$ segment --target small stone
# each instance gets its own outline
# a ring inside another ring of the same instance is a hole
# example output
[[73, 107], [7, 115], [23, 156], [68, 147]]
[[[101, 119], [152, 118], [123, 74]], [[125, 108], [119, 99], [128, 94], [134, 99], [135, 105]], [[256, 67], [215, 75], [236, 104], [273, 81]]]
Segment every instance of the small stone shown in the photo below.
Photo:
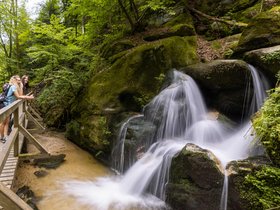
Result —
[[35, 171], [34, 174], [36, 176], [39, 178], [44, 177], [48, 174], [48, 172], [44, 170], [38, 170], [40, 171]]

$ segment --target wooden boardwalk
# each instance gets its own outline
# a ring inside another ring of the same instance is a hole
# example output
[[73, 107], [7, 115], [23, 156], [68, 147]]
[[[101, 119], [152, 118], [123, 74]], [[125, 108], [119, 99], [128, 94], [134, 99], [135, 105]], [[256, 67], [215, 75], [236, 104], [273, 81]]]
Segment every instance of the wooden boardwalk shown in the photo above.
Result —
[[[7, 159], [1, 174], [0, 175], [0, 182], [7, 187], [11, 189], [11, 187], [12, 187], [15, 174], [18, 163], [19, 157], [15, 157], [14, 154], [14, 149], [13, 147], [10, 151], [8, 158], [9, 159]], [[0, 151], [2, 151], [2, 149], [5, 145], [6, 144], [0, 143]], [[22, 148], [23, 140], [21, 140], [20, 143], [20, 149]]]
[[[16, 169], [18, 164], [19, 158], [25, 158], [32, 159], [51, 155], [47, 151], [34, 137], [27, 128], [28, 120], [32, 121], [40, 130], [44, 130], [44, 128], [38, 121], [38, 115], [26, 101], [22, 100], [18, 100], [0, 110], [0, 122], [1, 122], [8, 117], [13, 116], [13, 122], [14, 122], [11, 133], [10, 133], [6, 142], [4, 143], [0, 143], [0, 209], [11, 210], [29, 210], [33, 209], [29, 206], [14, 193], [11, 189], [15, 175]], [[21, 154], [22, 146], [25, 139], [26, 139], [31, 143], [38, 149], [39, 153], [31, 154]], [[30, 112], [32, 112], [36, 117], [32, 116]]]

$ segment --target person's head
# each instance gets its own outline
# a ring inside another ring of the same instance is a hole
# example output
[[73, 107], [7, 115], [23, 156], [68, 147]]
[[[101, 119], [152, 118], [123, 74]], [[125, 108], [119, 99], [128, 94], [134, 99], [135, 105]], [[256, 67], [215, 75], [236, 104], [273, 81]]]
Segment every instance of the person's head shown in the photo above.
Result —
[[10, 78], [10, 82], [8, 82], [12, 85], [16, 85], [19, 86], [21, 84], [21, 80], [19, 76], [17, 75], [15, 75]]
[[23, 84], [27, 84], [29, 79], [30, 78], [26, 75], [23, 75], [21, 79]]

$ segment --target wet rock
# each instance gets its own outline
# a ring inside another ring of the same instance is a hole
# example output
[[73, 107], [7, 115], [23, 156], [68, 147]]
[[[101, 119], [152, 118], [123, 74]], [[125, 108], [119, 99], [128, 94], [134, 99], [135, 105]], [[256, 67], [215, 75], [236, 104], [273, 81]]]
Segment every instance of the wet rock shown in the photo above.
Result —
[[253, 50], [266, 47], [275, 46], [280, 44], [280, 7], [275, 7], [268, 11], [262, 12], [251, 20], [251, 22], [246, 28], [243, 32], [241, 36], [237, 47], [233, 56], [240, 57], [240, 54]]
[[264, 71], [271, 79], [271, 80], [276, 81], [276, 75], [280, 70], [280, 45], [277, 45], [277, 46], [259, 49], [247, 52], [244, 56], [244, 60], [259, 68], [259, 69]]
[[172, 27], [165, 30], [163, 30], [155, 34], [148, 35], [144, 37], [144, 40], [147, 41], [153, 41], [169, 37], [176, 36], [191, 36], [195, 35], [195, 31], [193, 25], [189, 24], [179, 24], [177, 25]]
[[19, 197], [27, 203], [32, 209], [37, 210], [38, 210], [38, 208], [36, 204], [36, 200], [37, 200], [35, 196], [33, 191], [27, 186], [22, 186], [24, 187], [19, 188], [16, 193]]
[[219, 168], [219, 163], [212, 153], [209, 151], [202, 149], [195, 145], [191, 144], [187, 144], [185, 148], [180, 152], [180, 154], [173, 158], [171, 167], [170, 172], [170, 177], [169, 182], [167, 186], [166, 196], [167, 196], [166, 200], [169, 205], [174, 209], [186, 209], [190, 210], [211, 209], [219, 209], [220, 199], [222, 191], [224, 175]]
[[52, 155], [46, 158], [35, 159], [33, 163], [37, 166], [42, 167], [49, 169], [54, 169], [58, 167], [63, 161], [64, 163], [64, 158], [67, 156], [64, 154], [60, 154], [58, 155]]
[[251, 78], [249, 69], [247, 63], [243, 61], [239, 60], [216, 60], [211, 62], [192, 65], [185, 67], [180, 70], [184, 72], [189, 75], [197, 81], [202, 89], [203, 94], [206, 96], [206, 102], [210, 106], [215, 108], [224, 114], [231, 116], [240, 116], [242, 113], [244, 103], [245, 91], [246, 86]]
[[48, 173], [47, 171], [43, 170], [38, 170], [40, 171], [35, 171], [34, 174], [36, 176], [39, 178], [41, 177], [45, 177]]

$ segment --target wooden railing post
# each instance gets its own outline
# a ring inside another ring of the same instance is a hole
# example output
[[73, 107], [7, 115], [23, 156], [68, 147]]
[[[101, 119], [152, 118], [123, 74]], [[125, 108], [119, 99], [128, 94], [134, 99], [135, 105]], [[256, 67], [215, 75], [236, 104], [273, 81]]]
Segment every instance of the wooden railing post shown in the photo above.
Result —
[[[14, 147], [14, 156], [17, 157], [19, 156], [19, 133], [17, 133], [15, 138]], [[19, 106], [15, 111], [13, 115], [15, 116], [13, 118], [14, 122], [14, 128], [17, 129], [18, 129], [19, 125]]]

